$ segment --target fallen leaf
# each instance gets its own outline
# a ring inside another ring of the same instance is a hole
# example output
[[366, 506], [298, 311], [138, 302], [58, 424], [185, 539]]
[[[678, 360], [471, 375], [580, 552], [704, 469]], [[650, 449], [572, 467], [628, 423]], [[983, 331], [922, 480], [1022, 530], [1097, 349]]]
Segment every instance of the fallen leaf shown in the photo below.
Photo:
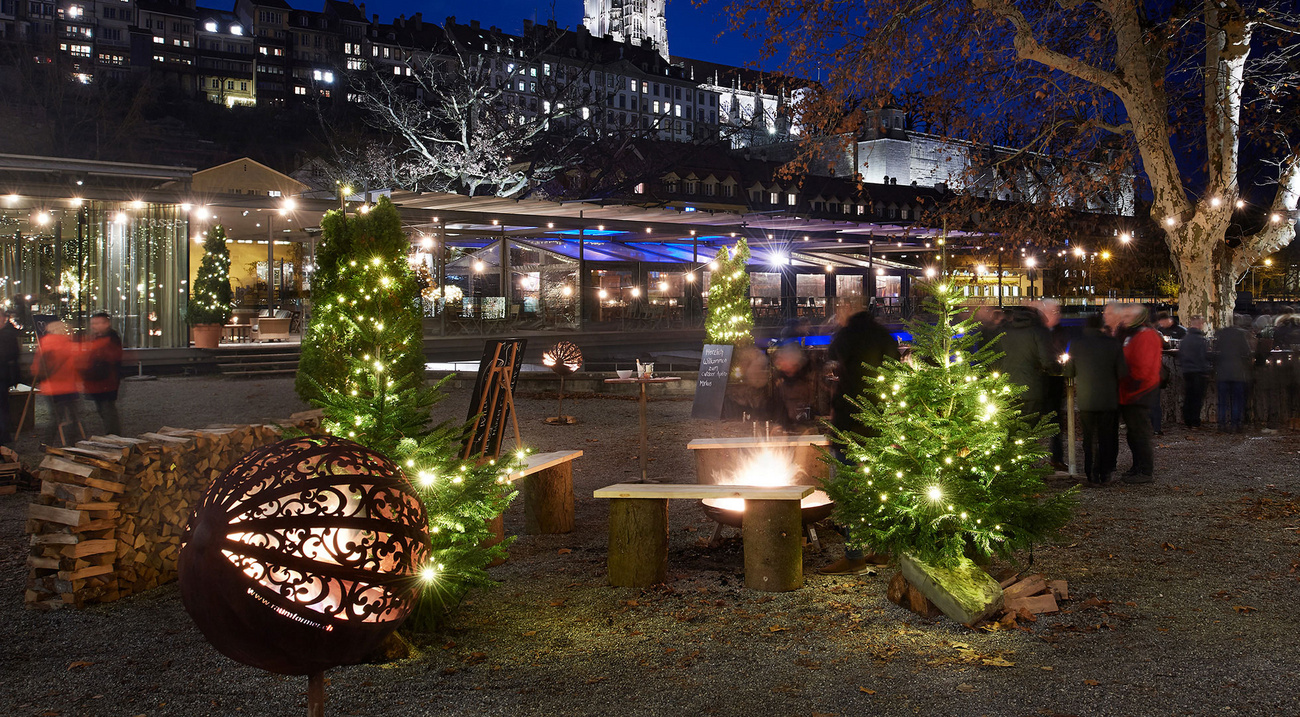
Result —
[[1085, 684], [1091, 686], [1096, 686], [1100, 684], [1097, 680], [1088, 679], [1083, 681]]
[[586, 680], [585, 684], [594, 684], [601, 681], [608, 679], [606, 676], [599, 676]]
[[75, 668], [87, 667], [93, 665], [94, 663], [90, 661], [73, 661], [67, 666], [66, 670], [71, 670]]
[[784, 627], [773, 625], [768, 628], [770, 633], [773, 633], [781, 631], [786, 631], [789, 629]]
[[639, 606], [639, 602], [636, 600], [627, 600], [623, 603], [629, 607], [635, 607]]
[[1041, 666], [1040, 669], [1046, 671], [1051, 671], [1054, 669], [1053, 666]]
[[1243, 605], [1235, 605], [1231, 608], [1236, 612], [1246, 614], [1257, 610], [1257, 608], [1251, 606]]
[[556, 607], [564, 607], [565, 599], [558, 599], [551, 602], [549, 606]]
[[962, 683], [957, 686], [957, 690], [964, 692], [973, 692], [977, 689], [974, 686], [968, 683]]
[[867, 688], [861, 685], [859, 688], [860, 691], [869, 695], [873, 695], [876, 694], [876, 691]]
[[523, 632], [523, 636], [528, 637], [530, 637], [535, 636], [537, 631], [533, 630], [529, 630], [531, 631], [527, 631]]
[[572, 549], [566, 548], [560, 548], [557, 552], [558, 555], [563, 555], [572, 553]]
[[1015, 662], [1008, 661], [1001, 657], [992, 657], [988, 658], [983, 658], [983, 665], [1003, 667], [1010, 667], [1015, 665]]

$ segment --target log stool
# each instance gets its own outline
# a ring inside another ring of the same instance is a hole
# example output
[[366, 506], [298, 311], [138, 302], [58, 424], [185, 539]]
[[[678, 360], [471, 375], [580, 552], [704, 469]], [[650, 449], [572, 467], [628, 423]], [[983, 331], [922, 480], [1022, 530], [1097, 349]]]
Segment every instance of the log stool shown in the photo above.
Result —
[[614, 484], [595, 491], [593, 497], [611, 499], [608, 572], [611, 585], [623, 587], [644, 587], [666, 581], [668, 536], [668, 500], [673, 499], [713, 499], [738, 498], [746, 501], [743, 535], [746, 588], [770, 592], [796, 590], [803, 585], [801, 520], [800, 501], [815, 490], [812, 486], [786, 486], [764, 487], [729, 485], [641, 484]]
[[559, 534], [572, 532], [574, 525], [574, 502], [572, 472], [572, 461], [584, 454], [582, 450], [541, 453], [527, 456], [527, 466], [509, 475], [508, 481], [522, 481], [521, 490], [523, 496], [525, 516], [525, 532], [529, 534]]

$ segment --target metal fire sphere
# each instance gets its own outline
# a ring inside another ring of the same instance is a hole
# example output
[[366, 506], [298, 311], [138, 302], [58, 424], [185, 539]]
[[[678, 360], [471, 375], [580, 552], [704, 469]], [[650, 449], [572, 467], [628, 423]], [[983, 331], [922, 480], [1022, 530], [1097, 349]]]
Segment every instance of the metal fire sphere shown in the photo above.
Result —
[[185, 608], [214, 647], [232, 659], [281, 674], [310, 674], [366, 659], [411, 611], [419, 585], [418, 575], [430, 557], [426, 510], [396, 465], [387, 458], [353, 442], [333, 437], [308, 436], [279, 442], [249, 453], [209, 487], [189, 522], [179, 560], [179, 582]]

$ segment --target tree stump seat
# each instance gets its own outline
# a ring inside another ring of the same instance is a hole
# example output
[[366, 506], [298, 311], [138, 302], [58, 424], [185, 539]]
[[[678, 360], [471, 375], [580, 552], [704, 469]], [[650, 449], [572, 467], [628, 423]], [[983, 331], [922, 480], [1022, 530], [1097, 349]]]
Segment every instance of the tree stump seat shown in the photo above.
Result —
[[625, 587], [644, 587], [664, 582], [667, 576], [668, 528], [667, 508], [669, 499], [716, 499], [737, 498], [745, 500], [745, 518], [742, 531], [746, 588], [772, 592], [795, 590], [803, 585], [802, 559], [801, 500], [815, 491], [812, 486], [763, 486], [629, 483], [612, 485], [595, 491], [593, 497], [611, 499], [608, 569], [610, 585]]
[[525, 466], [511, 473], [507, 479], [512, 482], [520, 481], [525, 513], [525, 532], [529, 534], [560, 534], [572, 532], [574, 525], [574, 501], [572, 471], [572, 461], [584, 455], [582, 450], [536, 453], [527, 457]]

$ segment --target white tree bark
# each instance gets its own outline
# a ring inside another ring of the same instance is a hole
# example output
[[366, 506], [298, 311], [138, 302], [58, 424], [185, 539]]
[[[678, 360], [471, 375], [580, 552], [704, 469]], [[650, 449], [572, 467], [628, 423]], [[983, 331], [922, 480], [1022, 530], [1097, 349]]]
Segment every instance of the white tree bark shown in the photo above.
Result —
[[1190, 200], [1188, 186], [1177, 165], [1169, 108], [1164, 89], [1168, 70], [1162, 35], [1142, 26], [1139, 0], [1096, 0], [1114, 37], [1114, 71], [1105, 70], [1045, 46], [1035, 33], [1034, 24], [1012, 0], [970, 0], [976, 9], [990, 12], [1012, 25], [1017, 56], [1072, 76], [1110, 92], [1122, 102], [1130, 121], [1119, 130], [1133, 134], [1152, 192], [1152, 219], [1165, 230], [1167, 243], [1180, 277], [1179, 311], [1183, 316], [1204, 315], [1212, 328], [1228, 323], [1235, 301], [1235, 285], [1242, 275], [1263, 257], [1288, 245], [1296, 236], [1297, 203], [1300, 199], [1300, 151], [1294, 151], [1282, 161], [1278, 185], [1263, 228], [1231, 249], [1225, 239], [1241, 189], [1238, 185], [1242, 103], [1254, 29], [1264, 27], [1293, 35], [1300, 31], [1265, 12], [1248, 15], [1237, 0], [1203, 0], [1200, 12], [1206, 39], [1202, 63], [1207, 161], [1207, 185], [1199, 201]]

